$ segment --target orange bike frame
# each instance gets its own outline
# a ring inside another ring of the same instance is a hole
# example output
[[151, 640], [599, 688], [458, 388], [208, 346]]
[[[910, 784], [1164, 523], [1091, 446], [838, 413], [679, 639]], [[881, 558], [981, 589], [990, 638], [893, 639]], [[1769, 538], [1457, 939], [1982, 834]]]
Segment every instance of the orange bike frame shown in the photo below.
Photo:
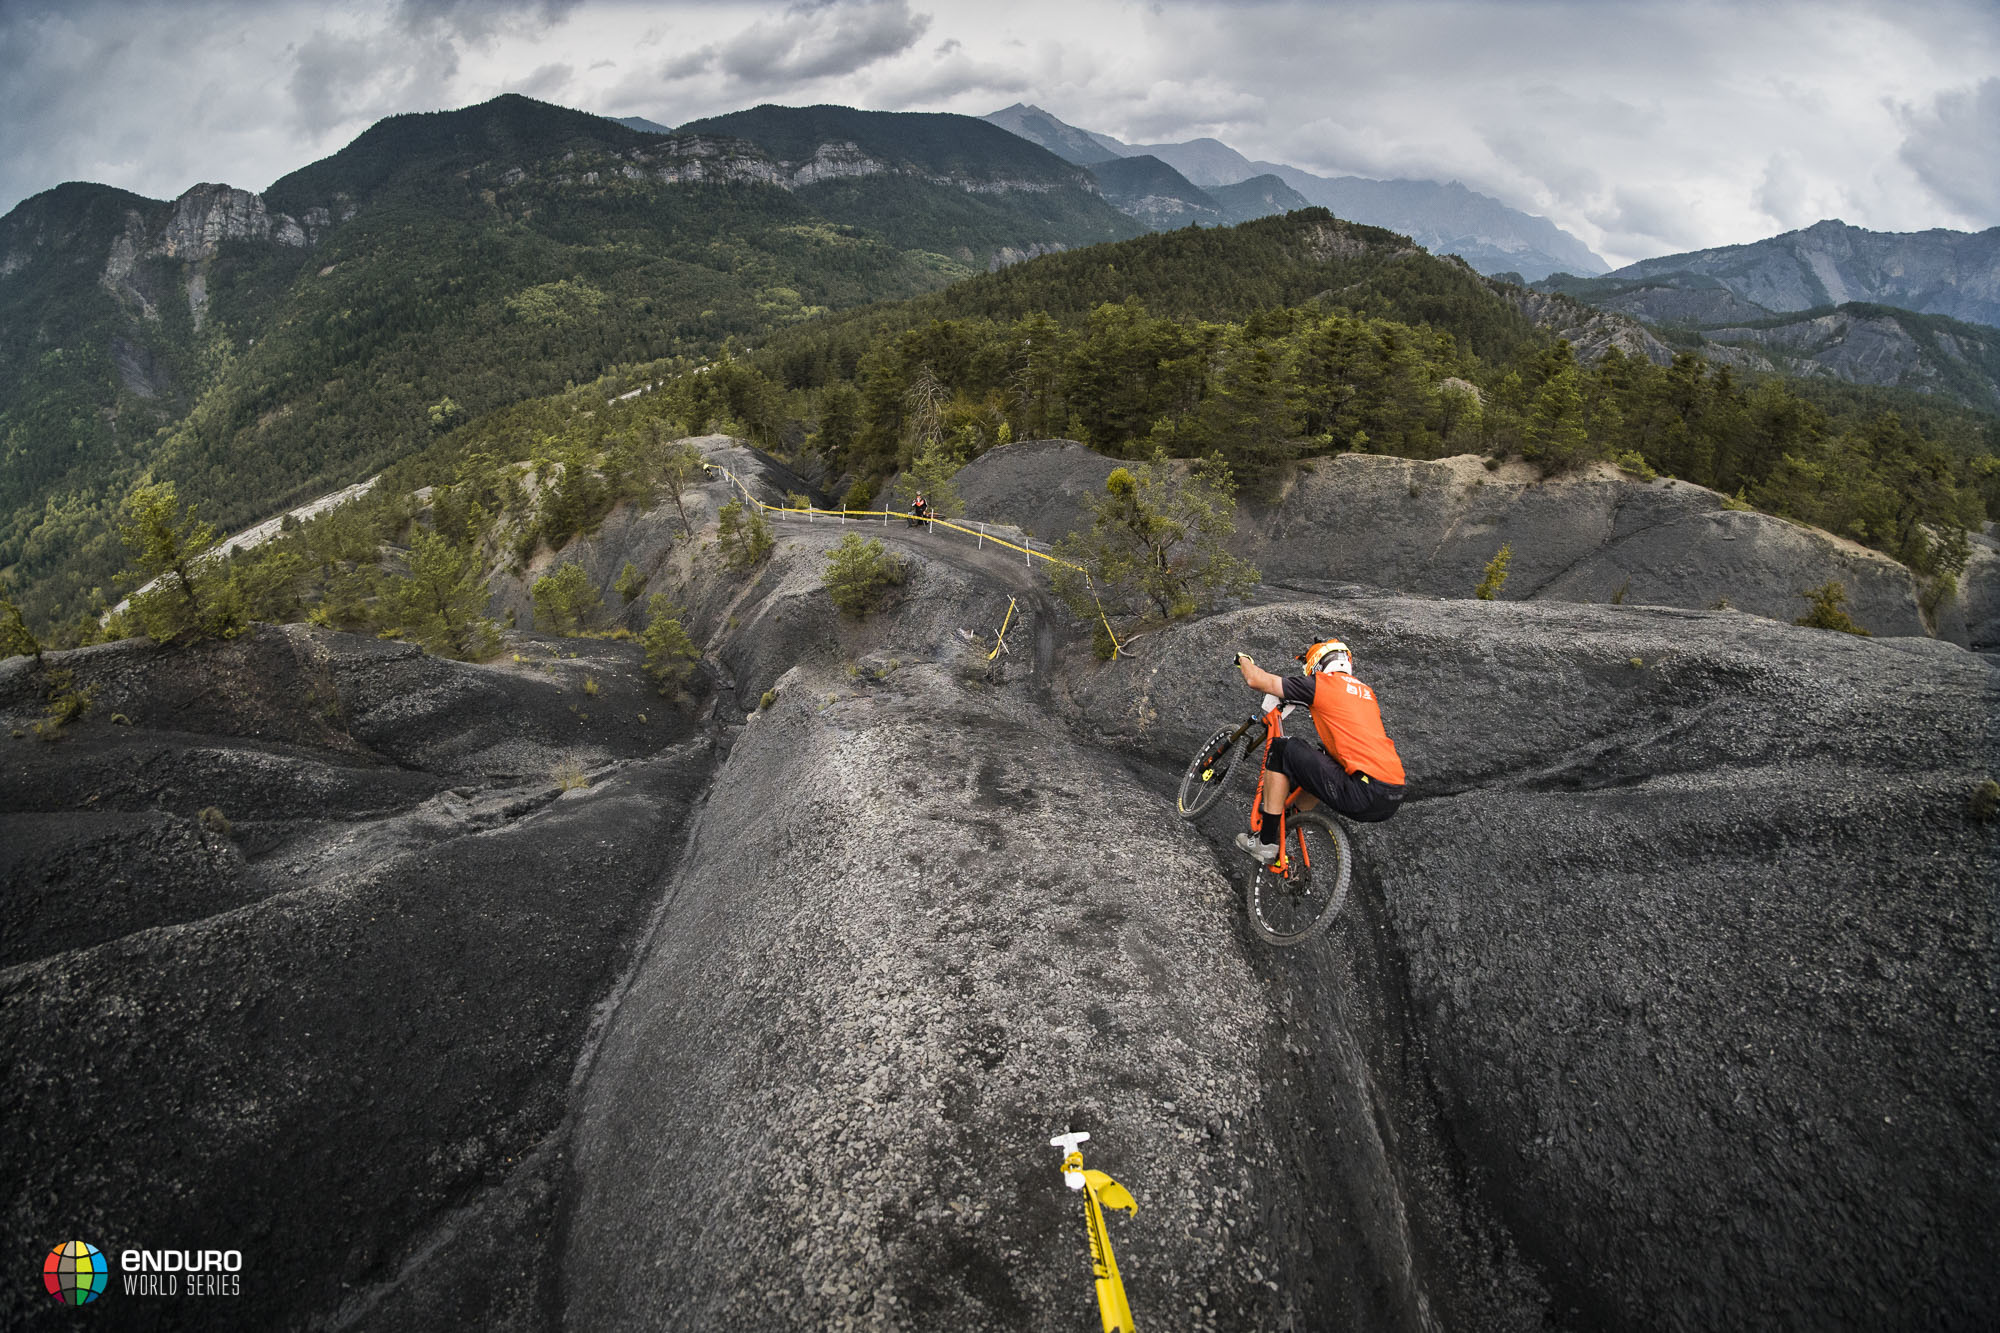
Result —
[[[1266, 737], [1258, 781], [1254, 792], [1250, 826], [1253, 834], [1261, 834], [1263, 823], [1262, 794], [1269, 763], [1270, 743], [1283, 736], [1282, 705], [1265, 712]], [[1289, 837], [1285, 814], [1296, 803], [1303, 788], [1295, 784], [1279, 814], [1280, 823], [1279, 838], [1280, 855], [1270, 868], [1281, 876], [1288, 873], [1287, 857]], [[1300, 854], [1306, 868], [1310, 871], [1310, 855], [1304, 836], [1301, 832], [1298, 838]]]

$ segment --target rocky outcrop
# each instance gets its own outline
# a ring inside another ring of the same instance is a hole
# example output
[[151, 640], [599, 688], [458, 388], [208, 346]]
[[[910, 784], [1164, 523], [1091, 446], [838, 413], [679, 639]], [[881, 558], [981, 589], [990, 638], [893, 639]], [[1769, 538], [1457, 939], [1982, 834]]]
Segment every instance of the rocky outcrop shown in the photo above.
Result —
[[1045, 255], [1065, 252], [1070, 247], [1060, 242], [1034, 242], [1021, 247], [1007, 246], [998, 247], [988, 259], [988, 272], [996, 272], [1003, 268]]
[[[1453, 598], [1468, 597], [1501, 547], [1512, 548], [1504, 600], [1640, 604], [1704, 608], [1721, 605], [1788, 622], [1806, 611], [1802, 590], [1840, 580], [1856, 620], [1879, 635], [1925, 635], [1916, 582], [1904, 566], [1858, 545], [1772, 516], [1730, 509], [1721, 496], [1683, 481], [1641, 481], [1606, 465], [1580, 478], [1542, 481], [1524, 464], [1488, 471], [1474, 455], [1427, 462], [1348, 453], [1302, 464], [1275, 504], [1250, 500], [1240, 504], [1232, 548], [1261, 571], [1265, 582], [1309, 588], [1334, 582]], [[1039, 440], [992, 450], [962, 471], [955, 484], [972, 507], [1054, 542], [1086, 521], [1085, 505], [1116, 463], [1069, 442]]]
[[223, 185], [202, 183], [181, 194], [166, 212], [127, 211], [123, 230], [111, 242], [100, 281], [143, 319], [158, 320], [158, 304], [165, 296], [155, 276], [143, 273], [141, 261], [162, 258], [181, 261], [185, 266], [177, 295], [186, 299], [195, 329], [201, 328], [207, 304], [205, 267], [225, 241], [266, 241], [293, 247], [309, 247], [332, 219], [324, 210], [313, 210], [319, 217], [304, 224], [291, 216], [269, 212], [261, 195]]
[[281, 214], [272, 216], [259, 195], [224, 185], [204, 184], [191, 188], [175, 200], [173, 211], [151, 252], [192, 262], [212, 258], [223, 241], [236, 239], [271, 240], [295, 247], [307, 244], [305, 232], [297, 220]]
[[[1411, 796], [1395, 821], [1355, 830], [1362, 908], [1327, 967], [1273, 970], [1306, 1010], [1315, 1048], [1376, 1040], [1424, 1067], [1464, 1179], [1479, 1180], [1522, 1256], [1546, 1284], [1557, 1326], [1677, 1328], [1870, 1325], [1891, 1309], [1912, 1326], [1979, 1328], [2000, 1308], [1992, 1248], [2000, 1138], [1994, 1135], [1996, 826], [1970, 816], [1966, 797], [1995, 766], [2000, 677], [1976, 657], [1942, 644], [1867, 641], [1726, 613], [1365, 597], [1303, 600], [1222, 615], [1141, 643], [1134, 661], [1063, 673], [1079, 715], [1165, 775], [1246, 697], [1218, 666], [1240, 647], [1266, 663], [1329, 631], [1349, 641], [1412, 774]], [[1408, 1030], [1364, 1031], [1382, 1019], [1323, 978], [1372, 973], [1371, 942], [1386, 946]]]
[[1541, 292], [1498, 281], [1490, 283], [1492, 289], [1537, 326], [1571, 342], [1578, 360], [1589, 365], [1601, 360], [1607, 351], [1615, 347], [1622, 355], [1644, 359], [1656, 365], [1669, 365], [1674, 353], [1632, 316], [1594, 307], [1560, 294]]
[[1849, 382], [1942, 394], [1990, 411], [2000, 405], [2000, 334], [1965, 324], [1942, 330], [1926, 328], [1895, 311], [1873, 306], [1852, 306], [1787, 322], [1703, 329], [1704, 353], [1712, 360], [1762, 372], [1831, 377]]

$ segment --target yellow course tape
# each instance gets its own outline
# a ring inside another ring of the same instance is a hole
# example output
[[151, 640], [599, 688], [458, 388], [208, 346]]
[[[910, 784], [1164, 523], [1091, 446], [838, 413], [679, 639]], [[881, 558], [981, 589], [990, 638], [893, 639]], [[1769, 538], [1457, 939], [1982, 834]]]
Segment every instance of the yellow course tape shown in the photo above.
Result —
[[[1123, 649], [1111, 626], [1088, 570], [1084, 567], [1023, 545], [1018, 544], [943, 519], [925, 518], [925, 522], [934, 527], [942, 526], [976, 538], [982, 543], [991, 542], [1023, 553], [1030, 564], [1037, 559], [1072, 570], [1083, 575], [1091, 592], [1107, 635], [1112, 643], [1114, 661]], [[845, 518], [875, 518], [908, 517], [907, 513], [883, 510], [825, 510], [807, 506], [801, 507], [773, 505], [756, 498], [745, 482], [728, 469], [718, 464], [708, 464], [736, 485], [748, 502], [767, 512], [783, 514], [804, 514], [810, 519], [814, 515]]]
[[1136, 1333], [1136, 1327], [1104, 1224], [1102, 1209], [1107, 1206], [1136, 1214], [1136, 1202], [1128, 1191], [1104, 1172], [1084, 1169], [1078, 1145], [1091, 1137], [1086, 1131], [1055, 1136], [1050, 1143], [1066, 1154], [1062, 1168], [1066, 1184], [1085, 1193], [1087, 1234], [1103, 1333]]

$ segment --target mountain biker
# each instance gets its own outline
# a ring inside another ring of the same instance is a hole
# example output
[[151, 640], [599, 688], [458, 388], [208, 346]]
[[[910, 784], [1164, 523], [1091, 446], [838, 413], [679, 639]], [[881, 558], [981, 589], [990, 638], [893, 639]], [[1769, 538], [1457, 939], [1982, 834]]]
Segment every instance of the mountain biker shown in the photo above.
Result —
[[1351, 652], [1342, 641], [1327, 638], [1311, 645], [1295, 659], [1305, 664], [1301, 675], [1282, 678], [1258, 667], [1247, 654], [1238, 653], [1237, 664], [1247, 685], [1266, 694], [1265, 709], [1307, 706], [1324, 750], [1301, 738], [1276, 738], [1270, 746], [1262, 794], [1261, 842], [1247, 832], [1236, 835], [1236, 844], [1263, 865], [1269, 865], [1279, 856], [1279, 815], [1294, 782], [1305, 790], [1299, 808], [1306, 811], [1323, 800], [1341, 814], [1359, 822], [1381, 822], [1394, 816], [1404, 796], [1406, 774], [1393, 741], [1386, 734], [1372, 689], [1353, 677]]

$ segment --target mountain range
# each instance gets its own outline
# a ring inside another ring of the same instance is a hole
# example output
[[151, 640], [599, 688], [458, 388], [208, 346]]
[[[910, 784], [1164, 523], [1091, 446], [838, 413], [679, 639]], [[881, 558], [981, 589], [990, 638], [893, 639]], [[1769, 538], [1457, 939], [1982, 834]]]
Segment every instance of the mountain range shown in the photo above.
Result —
[[287, 175], [261, 193], [206, 183], [164, 202], [99, 185], [71, 183], [29, 198], [0, 220], [0, 571], [37, 590], [37, 613], [84, 604], [121, 562], [110, 518], [119, 499], [141, 475], [170, 477], [215, 520], [232, 527], [370, 473], [459, 420], [636, 362], [699, 357], [825, 310], [915, 294], [1026, 256], [1143, 234], [1144, 227], [1106, 202], [1088, 172], [976, 118], [764, 107], [657, 134], [513, 95], [463, 110], [386, 118], [332, 156]]
[[[1290, 192], [1280, 195], [1272, 185], [1259, 185], [1252, 197], [1269, 196], [1272, 212], [1311, 204], [1326, 207], [1340, 217], [1401, 232], [1437, 254], [1455, 253], [1484, 274], [1516, 273], [1532, 281], [1557, 272], [1602, 274], [1611, 267], [1579, 240], [1542, 217], [1521, 212], [1455, 182], [1325, 177], [1285, 164], [1251, 160], [1216, 139], [1202, 138], [1182, 143], [1135, 145], [1065, 123], [1039, 107], [1018, 103], [984, 118], [1098, 174], [1107, 198], [1155, 227], [1247, 219], [1237, 215], [1253, 205], [1239, 197], [1215, 198], [1218, 190], [1240, 187], [1256, 178], [1271, 177]], [[1169, 182], [1148, 169], [1162, 187], [1142, 196], [1138, 209], [1121, 202], [1104, 173], [1123, 159], [1153, 158], [1177, 174], [1181, 182]], [[1189, 196], [1188, 203], [1198, 205], [1203, 194], [1214, 198], [1215, 217], [1202, 216], [1197, 206], [1178, 210], [1161, 201]]]
[[1703, 351], [1710, 359], [1749, 370], [1815, 376], [1936, 393], [1987, 411], [2000, 410], [2000, 240], [2000, 227], [1975, 234], [1936, 229], [1915, 233], [1881, 233], [1830, 220], [1757, 242], [1647, 259], [1593, 279], [1555, 273], [1532, 286], [1640, 320], [1673, 343]]
[[[463, 110], [392, 117], [260, 193], [208, 182], [165, 202], [82, 182], [30, 197], [0, 220], [0, 572], [42, 622], [78, 615], [111, 586], [123, 561], [114, 518], [136, 482], [164, 478], [226, 529], [368, 476], [468, 420], [626, 368], [655, 379], [828, 312], [918, 296], [1035, 256], [1312, 206], [1304, 188], [1379, 189], [1461, 201], [1474, 215], [1510, 212], [1458, 186], [1324, 179], [1245, 160], [1214, 140], [1140, 149], [1053, 122], [1014, 117], [1065, 152], [975, 117], [764, 106], [667, 129], [648, 122], [627, 124], [510, 95]], [[1536, 325], [1568, 335], [1588, 359], [1610, 345], [1664, 363], [1678, 334], [1652, 339], [1625, 315], [1491, 281], [1414, 248], [1399, 234], [1304, 216], [1298, 226], [1321, 239], [1303, 261], [1230, 234], [1192, 236], [1155, 280], [1160, 293], [1209, 293], [1176, 316], [1213, 319], [1223, 292], [1234, 310], [1339, 297], [1338, 305], [1366, 315], [1450, 331], [1466, 348], [1511, 356]], [[1938, 324], [1923, 347], [1964, 350], [1963, 367], [1889, 381], [1983, 403], [1995, 400], [1989, 347]], [[1714, 356], [1813, 373], [1812, 348], [1757, 346], [1757, 309], [1738, 300]], [[1114, 305], [1134, 295], [1130, 275], [1065, 262], [1070, 286]]]

